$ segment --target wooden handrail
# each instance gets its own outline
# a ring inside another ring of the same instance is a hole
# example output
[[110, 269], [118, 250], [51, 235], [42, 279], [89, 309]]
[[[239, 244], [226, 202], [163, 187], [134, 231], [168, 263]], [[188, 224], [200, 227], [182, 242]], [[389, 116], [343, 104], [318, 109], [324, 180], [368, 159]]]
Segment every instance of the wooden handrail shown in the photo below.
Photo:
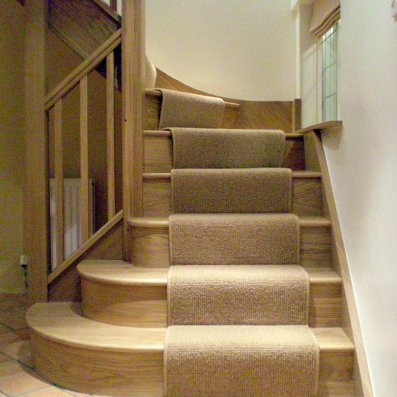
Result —
[[102, 45], [89, 57], [85, 60], [45, 97], [45, 103], [44, 107], [46, 111], [52, 108], [58, 100], [62, 98], [77, 85], [84, 76], [86, 76], [103, 60], [118, 46], [121, 44], [121, 29], [119, 29]]
[[86, 241], [69, 257], [59, 266], [52, 272], [48, 276], [47, 283], [49, 284], [59, 276], [69, 267], [79, 259], [83, 255], [87, 252], [87, 250], [93, 246], [108, 232], [117, 224], [123, 219], [123, 211], [121, 210], [109, 221], [103, 226]]

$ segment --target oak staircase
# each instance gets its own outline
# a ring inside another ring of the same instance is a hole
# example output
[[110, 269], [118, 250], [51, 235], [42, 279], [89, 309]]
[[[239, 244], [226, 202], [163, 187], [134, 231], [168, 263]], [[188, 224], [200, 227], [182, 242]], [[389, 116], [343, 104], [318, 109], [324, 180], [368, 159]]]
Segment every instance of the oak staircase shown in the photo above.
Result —
[[[107, 79], [108, 125], [107, 137], [108, 171], [108, 223], [92, 236], [86, 234], [83, 246], [70, 258], [65, 258], [62, 249], [58, 252], [59, 267], [47, 277], [51, 300], [75, 300], [71, 302], [35, 303], [26, 315], [31, 332], [35, 368], [42, 376], [59, 385], [79, 392], [119, 396], [161, 397], [164, 392], [164, 350], [167, 325], [167, 290], [169, 266], [169, 216], [171, 212], [171, 176], [173, 153], [171, 132], [159, 129], [159, 117], [162, 104], [161, 93], [156, 90], [145, 90], [145, 107], [140, 138], [124, 139], [123, 144], [141, 145], [142, 150], [140, 182], [142, 191], [140, 212], [134, 209], [136, 194], [133, 189], [124, 194], [123, 210], [117, 213], [115, 180], [128, 177], [131, 184], [136, 176], [136, 169], [130, 174], [131, 159], [140, 160], [134, 151], [123, 146], [123, 176], [115, 172], [114, 109], [114, 87], [124, 91], [132, 86], [124, 77], [121, 85], [122, 43], [121, 18], [100, 2], [89, 0], [77, 1], [51, 0], [48, 24], [52, 30], [86, 60], [45, 99], [45, 112], [55, 111], [55, 152], [62, 160], [62, 100], [76, 87], [80, 89], [82, 130], [82, 152], [80, 168], [84, 185], [88, 178], [88, 159], [83, 155], [87, 148], [86, 121], [87, 74], [95, 69]], [[227, 100], [222, 128], [276, 128], [286, 130], [286, 142], [282, 167], [292, 169], [292, 212], [299, 217], [300, 238], [299, 263], [308, 273], [310, 287], [308, 324], [320, 348], [318, 397], [360, 396], [362, 387], [358, 375], [365, 364], [358, 359], [354, 341], [355, 329], [351, 324], [352, 308], [346, 304], [346, 283], [348, 279], [338, 243], [339, 230], [319, 133], [323, 128], [338, 127], [339, 123], [300, 131], [298, 102], [253, 103]], [[63, 160], [55, 166], [57, 198], [62, 208], [63, 192]], [[188, 87], [160, 73], [159, 84], [163, 87], [189, 91]], [[59, 212], [57, 233], [58, 247], [63, 246], [62, 212]], [[81, 18], [73, 18], [76, 12], [86, 16], [86, 24], [81, 24]], [[124, 135], [131, 125], [126, 123]], [[126, 209], [126, 196], [130, 201]]]

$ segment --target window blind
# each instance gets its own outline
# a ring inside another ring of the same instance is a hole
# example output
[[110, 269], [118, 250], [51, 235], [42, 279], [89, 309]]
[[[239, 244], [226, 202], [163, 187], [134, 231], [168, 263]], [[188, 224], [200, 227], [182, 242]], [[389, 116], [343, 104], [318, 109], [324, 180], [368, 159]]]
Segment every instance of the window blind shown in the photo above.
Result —
[[340, 18], [340, 0], [314, 0], [313, 5], [313, 12], [311, 26], [310, 31], [318, 37], [323, 36]]

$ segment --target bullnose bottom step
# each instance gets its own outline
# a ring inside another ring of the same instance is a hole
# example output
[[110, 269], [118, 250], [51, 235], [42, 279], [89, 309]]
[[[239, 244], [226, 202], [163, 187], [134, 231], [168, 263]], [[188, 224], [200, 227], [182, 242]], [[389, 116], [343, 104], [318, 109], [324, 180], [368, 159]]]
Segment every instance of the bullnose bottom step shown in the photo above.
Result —
[[[46, 303], [33, 305], [27, 313], [27, 319], [30, 329], [36, 370], [44, 377], [57, 384], [81, 392], [119, 396], [158, 397], [163, 396], [163, 357], [166, 333], [166, 328], [138, 328], [109, 325], [96, 322], [83, 317], [80, 304], [72, 303]], [[354, 396], [352, 379], [354, 346], [341, 328], [312, 328], [311, 330], [320, 349], [319, 387], [317, 397]]]

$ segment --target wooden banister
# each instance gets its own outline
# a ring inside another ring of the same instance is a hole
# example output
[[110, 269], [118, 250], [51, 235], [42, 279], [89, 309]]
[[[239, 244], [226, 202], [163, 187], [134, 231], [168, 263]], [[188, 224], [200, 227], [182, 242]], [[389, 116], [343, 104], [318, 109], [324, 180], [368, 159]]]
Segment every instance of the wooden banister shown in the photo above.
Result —
[[45, 110], [47, 111], [54, 106], [57, 101], [62, 98], [79, 83], [82, 78], [87, 75], [98, 66], [99, 63], [107, 57], [121, 42], [121, 29], [115, 33], [101, 46], [89, 57], [85, 60], [73, 71], [56, 87], [45, 97]]

